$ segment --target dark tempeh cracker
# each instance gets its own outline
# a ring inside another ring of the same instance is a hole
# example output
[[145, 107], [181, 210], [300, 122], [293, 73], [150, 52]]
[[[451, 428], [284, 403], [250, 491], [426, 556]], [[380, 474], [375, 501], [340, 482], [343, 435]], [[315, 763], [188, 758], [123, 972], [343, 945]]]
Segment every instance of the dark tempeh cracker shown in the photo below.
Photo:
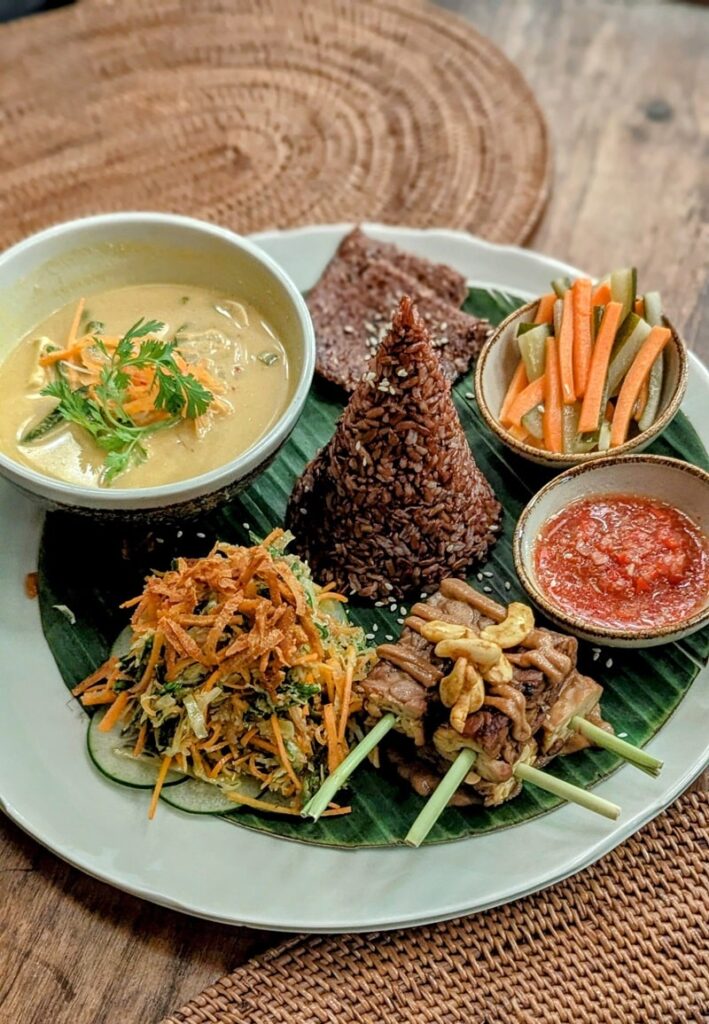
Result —
[[488, 323], [465, 314], [458, 308], [466, 293], [464, 278], [448, 267], [434, 264], [367, 238], [358, 230], [344, 238], [337, 253], [307, 298], [314, 324], [317, 342], [317, 370], [327, 380], [351, 391], [367, 369], [369, 359], [389, 327], [391, 314], [405, 293], [414, 300], [429, 330], [446, 378], [451, 381], [466, 372], [480, 349], [489, 329]]
[[443, 300], [459, 308], [465, 299], [468, 291], [465, 277], [457, 271], [444, 264], [439, 264], [405, 251], [390, 243], [384, 243], [370, 238], [360, 228], [356, 228], [342, 240], [334, 258], [344, 260], [354, 272], [361, 272], [371, 263], [378, 260], [385, 260], [402, 272], [413, 278], [422, 286], [431, 290]]

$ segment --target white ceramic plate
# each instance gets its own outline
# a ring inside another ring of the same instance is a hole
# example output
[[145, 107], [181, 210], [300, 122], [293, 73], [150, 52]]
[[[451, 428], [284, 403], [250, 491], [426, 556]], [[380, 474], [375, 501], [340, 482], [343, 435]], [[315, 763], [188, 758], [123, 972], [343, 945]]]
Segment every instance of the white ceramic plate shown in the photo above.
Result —
[[[4, 483], [0, 487], [0, 648], [3, 653], [0, 712], [0, 805], [17, 824], [54, 852], [90, 875], [156, 903], [221, 922], [292, 931], [328, 932], [385, 929], [420, 924], [478, 911], [533, 892], [586, 867], [650, 820], [682, 792], [708, 762], [709, 671], [705, 668], [680, 706], [647, 748], [666, 763], [659, 781], [626, 766], [593, 790], [623, 806], [616, 824], [569, 804], [521, 826], [467, 840], [420, 849], [339, 850], [302, 845], [231, 826], [211, 817], [189, 818], [163, 804], [154, 822], [146, 821], [144, 794], [108, 784], [89, 764], [85, 751], [85, 717], [66, 691], [41, 632], [37, 603], [23, 597], [24, 575], [35, 568], [42, 515]], [[527, 297], [545, 291], [551, 278], [575, 269], [530, 251], [492, 245], [460, 232], [365, 226], [371, 234], [459, 268], [476, 283], [491, 284]], [[313, 285], [347, 226], [339, 225], [263, 234], [256, 239], [304, 289]], [[709, 373], [692, 357], [689, 388], [683, 409], [709, 444], [709, 424], [702, 411], [709, 399]]]

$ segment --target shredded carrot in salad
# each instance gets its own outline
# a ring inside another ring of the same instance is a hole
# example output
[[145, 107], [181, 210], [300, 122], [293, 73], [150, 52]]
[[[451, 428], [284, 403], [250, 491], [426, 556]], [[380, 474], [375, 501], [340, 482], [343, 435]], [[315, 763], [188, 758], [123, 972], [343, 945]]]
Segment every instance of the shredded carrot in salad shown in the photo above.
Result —
[[[148, 577], [143, 592], [123, 605], [132, 609], [132, 640], [127, 654], [111, 658], [73, 690], [85, 706], [105, 708], [101, 731], [118, 730], [121, 753], [153, 762], [158, 772], [150, 813], [155, 814], [159, 792], [169, 768], [216, 785], [237, 805], [295, 815], [346, 753], [351, 716], [363, 706], [357, 683], [366, 676], [377, 658], [360, 628], [350, 625], [342, 610], [343, 596], [313, 583], [307, 564], [285, 550], [292, 536], [279, 529], [253, 548], [218, 543], [206, 557], [195, 559], [178, 558], [171, 570]], [[335, 807], [330, 814], [346, 813], [348, 809]]]

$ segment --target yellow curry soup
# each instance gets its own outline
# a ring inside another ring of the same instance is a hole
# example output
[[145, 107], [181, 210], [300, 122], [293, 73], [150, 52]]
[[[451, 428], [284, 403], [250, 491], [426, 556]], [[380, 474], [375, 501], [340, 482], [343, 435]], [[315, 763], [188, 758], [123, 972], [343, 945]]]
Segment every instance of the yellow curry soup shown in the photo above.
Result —
[[[69, 483], [84, 486], [151, 487], [172, 483], [216, 469], [246, 451], [266, 433], [286, 407], [289, 395], [288, 361], [285, 349], [266, 320], [254, 307], [221, 292], [172, 284], [151, 284], [118, 288], [87, 297], [84, 307], [74, 302], [52, 314], [24, 337], [0, 366], [0, 390], [4, 396], [0, 416], [0, 450], [22, 464]], [[66, 404], [44, 390], [62, 388], [83, 400], [99, 402], [108, 367], [117, 368], [110, 380], [123, 382], [116, 352], [128, 351], [129, 384], [119, 404], [105, 409], [109, 429], [118, 416], [118, 437], [136, 438], [135, 449], [126, 440], [117, 456], [108, 450], [114, 437], [100, 432], [98, 441], [84, 425], [59, 415]], [[181, 414], [172, 410], [171, 401], [181, 385], [186, 389]], [[121, 339], [142, 321], [135, 338], [121, 347]], [[192, 391], [200, 401], [189, 401]]]

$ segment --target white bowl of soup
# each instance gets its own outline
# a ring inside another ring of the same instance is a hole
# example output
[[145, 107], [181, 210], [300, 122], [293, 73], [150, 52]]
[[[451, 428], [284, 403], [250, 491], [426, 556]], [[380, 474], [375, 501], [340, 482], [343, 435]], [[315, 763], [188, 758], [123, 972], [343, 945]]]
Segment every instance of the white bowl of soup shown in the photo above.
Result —
[[117, 515], [159, 509], [179, 517], [225, 500], [266, 467], [291, 432], [303, 407], [314, 374], [315, 338], [306, 303], [286, 274], [256, 245], [224, 228], [189, 218], [162, 213], [119, 213], [89, 217], [58, 225], [28, 238], [0, 256], [0, 473], [19, 488], [50, 506]]

